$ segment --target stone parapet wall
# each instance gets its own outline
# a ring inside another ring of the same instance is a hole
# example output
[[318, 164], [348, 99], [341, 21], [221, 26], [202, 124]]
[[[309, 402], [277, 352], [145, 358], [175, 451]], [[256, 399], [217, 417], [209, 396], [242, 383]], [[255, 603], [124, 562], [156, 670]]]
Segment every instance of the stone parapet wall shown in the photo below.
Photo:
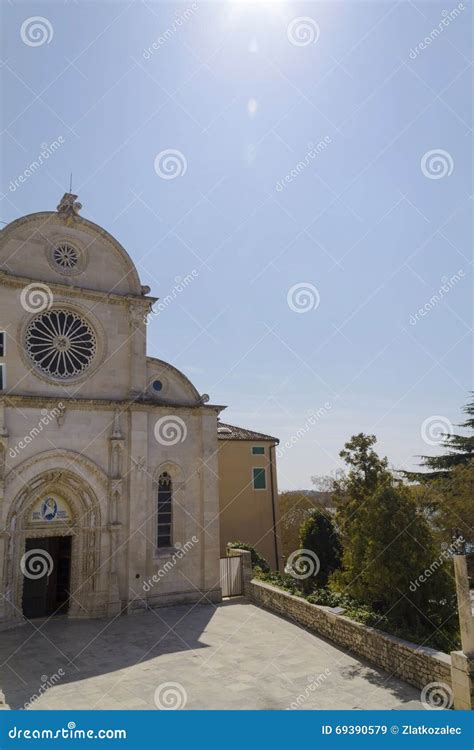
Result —
[[309, 630], [330, 640], [357, 655], [393, 674], [420, 689], [433, 682], [441, 682], [451, 687], [451, 660], [447, 654], [408, 642], [352, 620], [342, 615], [333, 613], [330, 608], [312, 604], [301, 598], [258, 580], [254, 579], [247, 583], [245, 590], [246, 596], [259, 606], [286, 617]]

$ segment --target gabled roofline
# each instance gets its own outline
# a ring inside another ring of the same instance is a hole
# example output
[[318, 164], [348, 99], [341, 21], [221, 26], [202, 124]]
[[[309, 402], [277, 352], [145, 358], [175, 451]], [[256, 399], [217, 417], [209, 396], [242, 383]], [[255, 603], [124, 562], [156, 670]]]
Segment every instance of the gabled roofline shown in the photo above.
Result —
[[44, 225], [51, 221], [57, 224], [69, 227], [76, 225], [86, 230], [92, 231], [100, 236], [114, 247], [121, 257], [124, 267], [128, 267], [127, 275], [129, 278], [132, 293], [140, 297], [141, 291], [141, 284], [136, 267], [132, 259], [121, 243], [111, 234], [105, 229], [99, 225], [79, 215], [75, 215], [71, 223], [67, 223], [62, 219], [57, 211], [50, 211], [46, 212], [36, 212], [25, 215], [18, 218], [9, 223], [0, 230], [0, 240], [8, 238], [9, 234], [16, 229], [31, 222], [37, 221], [43, 217], [45, 220]]
[[[278, 445], [280, 441], [279, 438], [244, 428], [218, 421], [217, 427], [219, 440], [226, 440], [254, 442], [270, 442]], [[227, 428], [232, 432], [219, 432], [219, 428]]]

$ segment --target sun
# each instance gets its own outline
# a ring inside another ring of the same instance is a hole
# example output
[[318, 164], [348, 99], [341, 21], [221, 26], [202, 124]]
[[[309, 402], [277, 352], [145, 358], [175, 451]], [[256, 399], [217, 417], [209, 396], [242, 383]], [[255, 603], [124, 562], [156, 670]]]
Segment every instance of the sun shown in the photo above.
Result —
[[258, 12], [262, 11], [267, 16], [281, 16], [285, 7], [287, 6], [288, 0], [227, 0], [227, 4], [229, 7], [229, 14], [232, 20], [244, 14], [256, 11]]

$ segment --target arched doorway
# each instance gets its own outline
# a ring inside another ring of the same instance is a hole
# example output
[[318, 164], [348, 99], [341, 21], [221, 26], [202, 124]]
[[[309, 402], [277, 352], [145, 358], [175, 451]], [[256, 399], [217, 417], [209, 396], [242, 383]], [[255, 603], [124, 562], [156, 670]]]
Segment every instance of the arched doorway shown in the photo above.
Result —
[[[50, 492], [37, 499], [27, 514], [25, 529], [25, 549], [20, 561], [20, 569], [23, 576], [22, 614], [29, 619], [67, 613], [70, 605], [71, 592], [72, 530], [68, 525], [74, 518], [67, 501], [57, 493]], [[36, 537], [36, 531], [43, 535]], [[27, 536], [34, 531], [35, 536]]]
[[101, 532], [101, 514], [97, 497], [89, 484], [75, 472], [66, 469], [45, 472], [35, 477], [21, 491], [12, 504], [6, 525], [9, 539], [5, 562], [6, 603], [9, 610], [6, 619], [11, 620], [67, 614], [71, 616], [94, 616], [94, 611], [102, 601], [99, 591], [104, 590], [103, 571], [100, 566]]
[[56, 536], [36, 539], [26, 539], [24, 558], [25, 562], [22, 572], [23, 576], [22, 614], [29, 619], [68, 613], [70, 601], [71, 543], [71, 536]]

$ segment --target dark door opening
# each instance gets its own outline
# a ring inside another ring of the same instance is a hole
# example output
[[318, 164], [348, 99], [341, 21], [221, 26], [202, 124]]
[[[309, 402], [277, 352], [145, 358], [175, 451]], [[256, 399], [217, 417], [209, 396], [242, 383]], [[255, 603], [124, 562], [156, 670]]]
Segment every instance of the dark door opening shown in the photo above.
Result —
[[69, 606], [70, 569], [71, 561], [71, 536], [55, 537], [33, 538], [26, 540], [25, 554], [34, 550], [38, 550], [38, 558], [44, 550], [43, 559], [48, 563], [43, 567], [47, 567], [50, 573], [37, 578], [24, 575], [23, 596], [22, 608], [24, 616], [28, 618], [41, 617], [57, 614], [65, 614]]

